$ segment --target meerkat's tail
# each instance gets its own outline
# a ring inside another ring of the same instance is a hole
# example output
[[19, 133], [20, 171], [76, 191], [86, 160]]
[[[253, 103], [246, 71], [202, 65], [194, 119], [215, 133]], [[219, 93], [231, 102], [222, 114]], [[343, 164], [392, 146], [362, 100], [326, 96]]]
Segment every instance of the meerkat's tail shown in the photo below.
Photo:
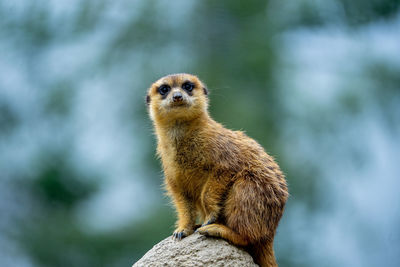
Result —
[[249, 247], [250, 253], [253, 256], [255, 263], [262, 267], [275, 267], [279, 266], [277, 265], [274, 253], [273, 247], [273, 243], [269, 241], [265, 242], [261, 242], [254, 244]]

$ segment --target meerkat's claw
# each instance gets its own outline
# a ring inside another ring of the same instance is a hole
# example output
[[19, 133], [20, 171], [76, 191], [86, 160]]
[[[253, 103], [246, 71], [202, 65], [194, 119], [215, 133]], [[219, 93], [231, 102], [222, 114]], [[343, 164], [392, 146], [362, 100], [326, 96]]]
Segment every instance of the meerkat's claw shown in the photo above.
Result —
[[200, 225], [196, 225], [195, 230], [196, 228], [195, 232], [198, 232], [198, 229], [214, 223], [216, 222], [216, 221], [215, 217], [213, 217], [211, 218], [207, 221]]
[[216, 218], [215, 216], [211, 216], [208, 220], [201, 225], [201, 227], [212, 224], [216, 222]]
[[194, 232], [186, 229], [177, 229], [173, 234], [172, 236], [174, 240], [175, 240], [179, 241], [188, 236], [192, 233]]
[[180, 231], [182, 232], [174, 232], [173, 235], [173, 239], [179, 241], [183, 239], [183, 238], [187, 236], [184, 232], [185, 231]]

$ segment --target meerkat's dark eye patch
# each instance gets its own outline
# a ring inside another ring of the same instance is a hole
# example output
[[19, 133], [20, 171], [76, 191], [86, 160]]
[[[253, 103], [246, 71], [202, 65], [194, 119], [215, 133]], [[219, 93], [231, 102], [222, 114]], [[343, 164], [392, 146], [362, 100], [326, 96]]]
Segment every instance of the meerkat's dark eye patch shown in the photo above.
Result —
[[171, 89], [169, 85], [163, 84], [165, 85], [161, 85], [158, 89], [158, 92], [163, 96], [165, 96], [170, 90]]
[[186, 83], [185, 81], [182, 85], [182, 89], [183, 89], [189, 93], [193, 90], [195, 86], [194, 85], [194, 84], [188, 81]]

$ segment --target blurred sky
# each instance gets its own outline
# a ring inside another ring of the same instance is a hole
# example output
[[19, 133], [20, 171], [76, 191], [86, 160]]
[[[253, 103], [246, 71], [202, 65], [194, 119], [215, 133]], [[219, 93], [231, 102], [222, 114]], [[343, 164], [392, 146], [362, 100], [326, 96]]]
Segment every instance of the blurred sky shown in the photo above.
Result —
[[[154, 155], [155, 141], [145, 108], [144, 97], [148, 86], [162, 75], [178, 72], [191, 72], [200, 76], [209, 86], [212, 115], [230, 128], [245, 130], [275, 156], [287, 175], [291, 196], [277, 235], [275, 247], [280, 266], [398, 266], [400, 262], [400, 198], [399, 194], [400, 122], [400, 16], [398, 1], [265, 1], [251, 1], [246, 5], [237, 1], [219, 3], [188, 1], [0, 1], [0, 239], [0, 266], [59, 266], [66, 257], [65, 264], [117, 266], [134, 261], [172, 230], [173, 211], [162, 191], [162, 172]], [[46, 242], [54, 242], [54, 251], [46, 253]], [[50, 231], [54, 237], [42, 238]], [[144, 223], [150, 230], [140, 230]], [[80, 233], [70, 240], [71, 233]], [[98, 243], [105, 244], [100, 252]], [[140, 237], [142, 231], [148, 238]]]

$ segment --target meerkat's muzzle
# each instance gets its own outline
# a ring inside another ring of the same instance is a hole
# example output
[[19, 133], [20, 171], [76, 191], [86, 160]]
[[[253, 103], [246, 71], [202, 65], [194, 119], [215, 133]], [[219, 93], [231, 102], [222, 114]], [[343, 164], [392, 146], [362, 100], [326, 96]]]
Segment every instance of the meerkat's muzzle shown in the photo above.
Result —
[[182, 93], [178, 91], [176, 92], [174, 92], [172, 98], [174, 103], [175, 102], [181, 102], [183, 99]]
[[190, 106], [190, 100], [183, 92], [178, 89], [174, 89], [170, 94], [171, 94], [168, 100], [169, 106], [169, 107], [173, 108], [178, 107], [185, 107]]

